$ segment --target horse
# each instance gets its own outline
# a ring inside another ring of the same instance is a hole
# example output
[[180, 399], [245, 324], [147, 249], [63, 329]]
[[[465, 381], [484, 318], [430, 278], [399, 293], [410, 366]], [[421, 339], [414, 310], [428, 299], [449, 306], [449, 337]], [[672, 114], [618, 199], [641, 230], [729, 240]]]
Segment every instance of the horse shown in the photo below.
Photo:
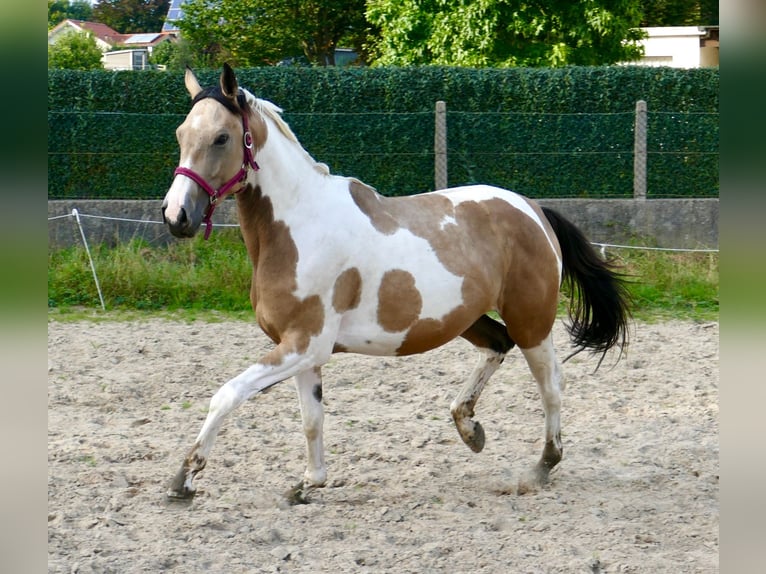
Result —
[[193, 71], [187, 67], [183, 81], [192, 99], [191, 109], [176, 132], [181, 158], [161, 207], [163, 220], [174, 237], [193, 237], [204, 222], [208, 236], [214, 209], [225, 196], [235, 194], [241, 232], [252, 267], [250, 298], [258, 324], [275, 346], [242, 373], [229, 380], [212, 396], [202, 429], [168, 485], [167, 496], [174, 499], [192, 498], [195, 493], [194, 477], [206, 467], [216, 436], [227, 415], [256, 394], [292, 376], [297, 390], [306, 444], [306, 468], [298, 488], [308, 492], [325, 485], [327, 478], [323, 440], [323, 393], [321, 368], [335, 352], [395, 357], [423, 353], [462, 336], [479, 351], [479, 360], [449, 408], [461, 440], [475, 453], [483, 451], [486, 435], [474, 412], [482, 390], [512, 348], [517, 345], [538, 385], [544, 412], [544, 446], [540, 460], [526, 474], [524, 490], [544, 485], [563, 454], [560, 419], [562, 374], [551, 337], [562, 285], [570, 285], [569, 330], [576, 352], [588, 350], [602, 359], [612, 347], [624, 351], [631, 311], [625, 278], [614, 263], [602, 259], [579, 229], [560, 214], [512, 191], [487, 185], [470, 185], [403, 197], [385, 197], [358, 179], [331, 174], [327, 166], [313, 159], [281, 116], [282, 109], [240, 87], [233, 69], [225, 63], [218, 85], [202, 88]]

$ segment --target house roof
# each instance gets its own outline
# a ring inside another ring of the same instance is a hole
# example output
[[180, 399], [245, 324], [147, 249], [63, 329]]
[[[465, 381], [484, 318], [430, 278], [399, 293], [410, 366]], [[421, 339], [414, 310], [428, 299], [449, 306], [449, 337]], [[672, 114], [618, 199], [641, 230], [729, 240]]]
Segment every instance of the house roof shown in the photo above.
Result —
[[150, 43], [156, 40], [162, 34], [156, 33], [136, 33], [138, 34], [133, 34], [126, 38], [123, 43], [125, 44], [129, 44]]
[[61, 32], [64, 28], [70, 28], [76, 31], [92, 33], [94, 37], [106, 44], [112, 48], [119, 45], [129, 45], [132, 47], [140, 47], [153, 46], [161, 42], [171, 38], [175, 38], [178, 33], [168, 32], [125, 34], [121, 34], [105, 24], [94, 22], [66, 19], [53, 28], [48, 34], [49, 40]]
[[56, 34], [64, 28], [71, 28], [83, 32], [87, 31], [92, 33], [95, 37], [110, 45], [114, 45], [121, 42], [123, 35], [113, 29], [105, 24], [71, 19], [65, 19], [52, 29], [49, 33], [49, 37]]

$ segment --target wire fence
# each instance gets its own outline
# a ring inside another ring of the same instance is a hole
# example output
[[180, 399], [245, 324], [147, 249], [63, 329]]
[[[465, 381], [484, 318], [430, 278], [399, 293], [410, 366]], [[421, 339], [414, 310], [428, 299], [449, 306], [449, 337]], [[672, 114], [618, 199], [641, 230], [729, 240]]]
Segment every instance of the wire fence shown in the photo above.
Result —
[[[289, 113], [283, 114], [311, 156], [329, 165], [333, 173], [357, 177], [387, 195], [409, 195], [443, 187], [477, 183], [494, 184], [536, 198], [630, 198], [635, 196], [634, 183], [641, 176], [646, 198], [717, 197], [719, 189], [718, 152], [718, 113], [646, 111], [642, 121], [635, 110], [617, 113], [572, 113], [470, 112], [452, 111], [438, 104], [433, 112]], [[49, 111], [48, 162], [49, 199], [147, 199], [163, 197], [180, 154], [173, 134], [185, 115], [74, 111]], [[640, 132], [646, 154], [638, 158], [636, 136]], [[637, 160], [643, 163], [643, 175], [634, 176]]]
[[[87, 218], [118, 222], [161, 225], [165, 224], [160, 220], [145, 220], [79, 213], [76, 208], [69, 213], [56, 216], [48, 217], [48, 223], [70, 218], [74, 221], [78, 229], [89, 263], [94, 282], [98, 293], [101, 308], [106, 311], [106, 306], [95, 265], [86, 236], [85, 230], [82, 223], [82, 219]], [[671, 248], [613, 244], [611, 243], [591, 242], [594, 246], [599, 248], [602, 257], [606, 257], [606, 249], [625, 249], [651, 251], [676, 252], [699, 253], [719, 253], [718, 249]], [[213, 223], [214, 227], [227, 228], [238, 227], [238, 224]]]

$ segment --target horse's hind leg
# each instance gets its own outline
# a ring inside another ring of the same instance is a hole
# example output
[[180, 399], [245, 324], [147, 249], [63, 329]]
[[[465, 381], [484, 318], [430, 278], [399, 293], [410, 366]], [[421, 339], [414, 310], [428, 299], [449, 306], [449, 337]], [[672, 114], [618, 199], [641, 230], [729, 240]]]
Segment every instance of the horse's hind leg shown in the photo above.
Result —
[[461, 336], [473, 344], [482, 352], [482, 356], [458, 395], [451, 404], [450, 410], [457, 429], [462, 439], [473, 451], [478, 453], [483, 449], [485, 442], [485, 434], [481, 425], [473, 419], [475, 405], [487, 381], [503, 361], [506, 354], [514, 345], [504, 325], [484, 315], [468, 329]]
[[556, 357], [550, 333], [541, 344], [535, 347], [521, 350], [539, 387], [545, 416], [545, 443], [541, 459], [532, 470], [520, 480], [518, 492], [522, 493], [532, 490], [544, 484], [548, 481], [551, 469], [561, 460], [563, 453], [560, 426], [560, 412], [561, 402], [560, 391], [562, 386], [560, 366]]

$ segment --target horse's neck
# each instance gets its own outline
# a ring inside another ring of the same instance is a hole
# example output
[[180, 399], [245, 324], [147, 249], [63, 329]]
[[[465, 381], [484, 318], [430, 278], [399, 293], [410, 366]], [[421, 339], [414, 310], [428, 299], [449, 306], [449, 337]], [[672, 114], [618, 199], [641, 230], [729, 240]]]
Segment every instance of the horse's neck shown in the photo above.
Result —
[[285, 215], [294, 212], [297, 207], [316, 201], [316, 190], [324, 185], [323, 181], [328, 176], [302, 147], [299, 143], [286, 137], [273, 122], [268, 122], [268, 137], [265, 145], [259, 152], [257, 157], [261, 168], [256, 176], [263, 195], [271, 200], [277, 218], [284, 219]]
[[294, 223], [293, 219], [309, 213], [317, 214], [314, 204], [327, 199], [320, 196], [329, 175], [323, 173], [300, 145], [285, 138], [272, 123], [267, 144], [256, 154], [260, 169], [249, 186], [237, 198], [240, 226], [252, 263], [256, 268], [262, 260], [273, 252], [286, 248], [284, 229]]

